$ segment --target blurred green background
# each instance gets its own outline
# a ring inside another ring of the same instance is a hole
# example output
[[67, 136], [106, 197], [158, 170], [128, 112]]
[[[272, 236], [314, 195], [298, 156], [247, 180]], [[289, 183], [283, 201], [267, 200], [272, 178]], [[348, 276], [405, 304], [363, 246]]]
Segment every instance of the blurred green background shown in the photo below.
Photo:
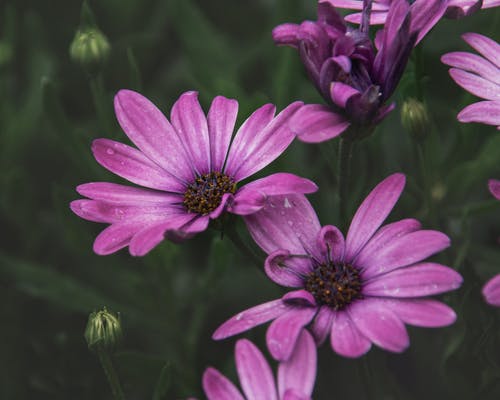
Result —
[[[132, 258], [126, 250], [103, 258], [92, 253], [92, 241], [105, 226], [81, 220], [69, 210], [68, 203], [79, 197], [74, 189], [78, 184], [93, 181], [123, 182], [93, 161], [90, 142], [98, 136], [128, 142], [114, 118], [112, 97], [121, 87], [138, 90], [157, 104], [167, 115], [174, 101], [186, 90], [198, 90], [206, 111], [213, 97], [220, 94], [240, 101], [239, 123], [264, 102], [273, 102], [281, 109], [296, 98], [312, 103], [321, 101], [306, 77], [295, 50], [274, 47], [270, 32], [276, 24], [315, 18], [315, 0], [261, 0], [249, 2], [225, 0], [124, 0], [88, 1], [90, 13], [81, 20], [81, 0], [3, 0], [0, 5], [0, 211], [2, 237], [0, 252], [0, 399], [111, 399], [111, 393], [97, 358], [88, 350], [83, 334], [89, 313], [105, 306], [121, 315], [124, 339], [113, 359], [128, 399], [177, 399], [194, 395], [202, 399], [201, 376], [207, 365], [215, 366], [236, 381], [233, 358], [234, 339], [215, 343], [209, 338], [216, 327], [238, 311], [279, 296], [283, 290], [272, 283], [226, 238], [210, 230], [179, 246], [165, 241], [144, 258]], [[436, 259], [459, 270], [466, 280], [461, 290], [443, 297], [460, 315], [455, 326], [438, 330], [410, 328], [411, 348], [400, 356], [374, 349], [361, 360], [346, 360], [334, 354], [326, 343], [320, 350], [315, 399], [473, 399], [498, 399], [500, 395], [500, 311], [483, 303], [479, 289], [486, 279], [500, 272], [500, 206], [487, 191], [487, 178], [500, 178], [500, 136], [494, 127], [458, 124], [455, 113], [475, 99], [453, 84], [439, 58], [443, 53], [466, 48], [459, 35], [470, 30], [499, 39], [500, 11], [491, 9], [459, 21], [443, 20], [422, 44], [420, 54], [424, 73], [417, 77], [434, 124], [423, 144], [425, 164], [419, 167], [414, 141], [399, 123], [399, 106], [371, 137], [358, 144], [354, 153], [349, 207], [351, 215], [371, 188], [390, 173], [401, 170], [409, 176], [406, 191], [389, 219], [413, 216], [420, 219], [426, 228], [441, 229], [452, 237], [453, 246]], [[340, 224], [334, 175], [337, 142], [311, 146], [298, 142], [262, 173], [288, 170], [318, 182], [320, 191], [310, 197], [324, 224]], [[71, 60], [69, 49], [78, 28], [93, 21], [111, 44], [108, 58], [90, 68]], [[395, 97], [398, 104], [416, 92], [414, 63], [410, 64]], [[264, 349], [264, 327], [245, 334]], [[248, 245], [254, 247], [239, 220], [237, 226]]]

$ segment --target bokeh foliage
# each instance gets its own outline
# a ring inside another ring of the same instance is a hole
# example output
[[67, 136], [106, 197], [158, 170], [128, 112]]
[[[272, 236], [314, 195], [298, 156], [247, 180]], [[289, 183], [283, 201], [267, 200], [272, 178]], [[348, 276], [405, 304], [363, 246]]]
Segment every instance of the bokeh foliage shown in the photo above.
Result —
[[[81, 220], [70, 212], [68, 202], [78, 197], [74, 189], [78, 184], [93, 181], [121, 181], [98, 165], [91, 156], [90, 141], [101, 136], [127, 142], [114, 117], [111, 100], [120, 87], [139, 90], [167, 113], [178, 96], [186, 90], [198, 90], [205, 109], [216, 94], [238, 99], [240, 106], [239, 123], [264, 102], [273, 102], [281, 109], [296, 98], [309, 102], [320, 101], [292, 49], [274, 47], [269, 31], [278, 23], [315, 17], [315, 0], [263, 0], [247, 2], [224, 0], [92, 0], [88, 3], [99, 29], [110, 39], [110, 56], [97, 68], [87, 69], [70, 60], [69, 48], [80, 23], [81, 1], [7, 0], [0, 3], [0, 211], [2, 234], [0, 251], [1, 317], [0, 399], [109, 399], [111, 395], [98, 361], [87, 348], [83, 335], [88, 314], [105, 306], [121, 315], [124, 339], [114, 358], [127, 398], [157, 400], [201, 396], [201, 374], [209, 364], [235, 378], [232, 340], [213, 342], [209, 336], [218, 325], [239, 310], [278, 297], [282, 292], [220, 231], [210, 230], [179, 246], [165, 241], [145, 258], [133, 258], [125, 251], [101, 258], [92, 252], [92, 242], [103, 226]], [[462, 289], [443, 298], [456, 309], [459, 319], [452, 327], [436, 330], [410, 328], [411, 348], [400, 356], [374, 349], [361, 360], [343, 360], [324, 345], [320, 351], [316, 399], [472, 399], [497, 399], [500, 394], [500, 311], [484, 304], [479, 293], [482, 283], [500, 270], [500, 206], [487, 191], [486, 179], [500, 176], [500, 134], [492, 127], [458, 124], [455, 113], [474, 99], [452, 83], [439, 59], [443, 53], [466, 48], [459, 35], [470, 30], [499, 39], [500, 11], [489, 10], [460, 21], [443, 20], [424, 42], [413, 59], [395, 97], [398, 103], [420, 91], [434, 121], [423, 146], [424, 168], [419, 167], [416, 144], [399, 124], [398, 107], [374, 134], [355, 147], [349, 206], [351, 215], [372, 186], [394, 171], [406, 172], [409, 185], [390, 218], [418, 217], [426, 227], [443, 230], [452, 237], [453, 246], [437, 259], [459, 270], [466, 279]], [[324, 223], [340, 224], [335, 183], [336, 142], [319, 145], [296, 143], [263, 173], [289, 171], [312, 179], [320, 185], [320, 191], [310, 197]], [[241, 221], [235, 220], [236, 228], [261, 261], [264, 257], [252, 244]], [[246, 334], [263, 348], [264, 328]]]

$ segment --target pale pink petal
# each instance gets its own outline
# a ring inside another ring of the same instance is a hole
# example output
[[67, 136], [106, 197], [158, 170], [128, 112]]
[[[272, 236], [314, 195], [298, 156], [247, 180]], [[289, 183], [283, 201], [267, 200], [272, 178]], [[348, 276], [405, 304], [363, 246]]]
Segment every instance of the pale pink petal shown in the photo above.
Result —
[[293, 262], [290, 267], [290, 263], [294, 260], [290, 260], [290, 251], [281, 249], [273, 252], [266, 258], [264, 266], [266, 273], [270, 279], [281, 286], [290, 287], [302, 287], [304, 283], [304, 279], [293, 267]]
[[[490, 61], [500, 69], [500, 45], [492, 39], [483, 35], [476, 33], [466, 33], [461, 36], [469, 45]], [[500, 5], [500, 2], [497, 1], [497, 5]], [[490, 7], [495, 6], [490, 4], [489, 4]]]
[[349, 127], [350, 123], [341, 115], [334, 112], [329, 108], [325, 106], [317, 104], [310, 104], [302, 107], [294, 116], [290, 122], [290, 126], [293, 132], [301, 141], [309, 143], [319, 143], [333, 138], [339, 135]]
[[351, 262], [358, 253], [377, 230], [389, 214], [402, 193], [405, 183], [405, 176], [400, 173], [396, 173], [385, 179], [374, 188], [360, 206], [352, 220], [346, 239], [346, 247], [345, 262]]
[[188, 158], [181, 140], [167, 119], [157, 107], [145, 97], [131, 90], [120, 90], [115, 97], [115, 112], [118, 120], [123, 130], [132, 141], [145, 155], [172, 175], [185, 182], [190, 182], [193, 178], [193, 172], [191, 168], [191, 164]]
[[500, 86], [490, 81], [472, 73], [461, 70], [462, 69], [450, 68], [449, 73], [455, 82], [464, 89], [477, 96], [487, 100], [493, 100], [500, 101]]
[[211, 169], [214, 171], [222, 172], [224, 164], [229, 147], [237, 116], [238, 110], [238, 102], [232, 99], [228, 99], [222, 96], [216, 96], [212, 102], [207, 118], [210, 141], [211, 163]]
[[245, 339], [241, 339], [236, 343], [235, 356], [238, 374], [240, 383], [247, 400], [263, 400], [261, 399], [278, 400], [277, 392], [272, 371], [269, 365], [260, 351], [253, 343]]
[[291, 310], [292, 308], [284, 303], [280, 298], [251, 308], [237, 314], [217, 328], [212, 337], [215, 340], [221, 340], [248, 330], [254, 327], [265, 323]]
[[318, 346], [322, 344], [330, 333], [335, 313], [329, 306], [323, 305], [319, 310], [314, 319], [311, 327], [311, 331], [313, 335]]
[[198, 175], [207, 174], [210, 170], [211, 158], [210, 151], [210, 142], [208, 130], [207, 120], [198, 100], [198, 93], [193, 91], [183, 93], [174, 104], [171, 110], [171, 122], [179, 137], [183, 143], [190, 160]]
[[302, 330], [313, 318], [317, 310], [315, 307], [296, 307], [288, 312], [280, 316], [271, 323], [266, 333], [266, 340], [268, 349], [273, 358], [279, 361], [285, 361], [289, 359], [295, 347], [298, 338]]
[[277, 377], [279, 396], [283, 399], [286, 391], [292, 389], [304, 396], [311, 396], [314, 387], [316, 376], [317, 358], [316, 344], [308, 331], [303, 329], [298, 339], [294, 350], [291, 357], [285, 362], [279, 364]]
[[433, 328], [431, 327], [442, 327], [450, 325], [456, 321], [456, 313], [448, 306], [438, 301], [429, 299], [419, 299], [415, 300], [411, 299], [384, 299], [383, 302], [387, 308], [391, 309], [404, 323], [416, 326]]
[[488, 80], [497, 84], [500, 84], [500, 69], [482, 57], [475, 54], [464, 52], [453, 52], [445, 54], [440, 58], [443, 63], [456, 68], [474, 73]]
[[500, 200], [500, 180], [492, 179], [491, 178], [488, 182], [488, 186], [491, 193], [496, 199]]
[[499, 127], [500, 125], [500, 101], [480, 101], [472, 104], [466, 107], [457, 115], [457, 119], [461, 122], [465, 123], [474, 122], [482, 123]]
[[482, 289], [482, 293], [484, 297], [486, 302], [492, 305], [496, 306], [500, 306], [500, 274], [494, 277], [487, 282]]
[[331, 330], [331, 346], [335, 352], [345, 357], [356, 358], [361, 356], [369, 351], [371, 347], [371, 341], [361, 334], [361, 333], [352, 321], [346, 311], [337, 311], [335, 314]]
[[339, 262], [344, 259], [345, 245], [345, 241], [343, 235], [337, 227], [330, 225], [322, 227], [318, 235], [318, 246], [323, 254], [325, 260], [328, 260], [334, 262]]
[[483, 0], [483, 4], [482, 9], [484, 9], [498, 7], [500, 6], [500, 0]]
[[109, 255], [129, 245], [132, 238], [145, 225], [141, 222], [135, 221], [126, 223], [112, 224], [102, 231], [95, 239], [93, 247], [94, 252], [99, 255]]
[[207, 368], [203, 375], [203, 388], [208, 400], [245, 400], [237, 388], [227, 378], [214, 368]]

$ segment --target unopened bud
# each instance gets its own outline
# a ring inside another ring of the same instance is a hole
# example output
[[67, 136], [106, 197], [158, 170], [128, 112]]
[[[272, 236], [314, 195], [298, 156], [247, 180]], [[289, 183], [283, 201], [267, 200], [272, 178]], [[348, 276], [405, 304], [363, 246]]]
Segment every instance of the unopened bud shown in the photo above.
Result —
[[90, 314], [84, 336], [90, 349], [94, 351], [105, 351], [112, 352], [122, 337], [121, 324], [119, 316], [108, 311], [105, 307], [103, 310], [96, 312]]
[[401, 114], [401, 121], [403, 126], [415, 139], [420, 140], [424, 139], [427, 135], [430, 128], [430, 122], [426, 106], [421, 102], [415, 99], [411, 98], [403, 103]]
[[70, 55], [72, 60], [80, 64], [86, 68], [95, 68], [105, 61], [110, 51], [110, 45], [108, 40], [104, 34], [96, 27], [88, 27], [77, 31], [70, 47]]

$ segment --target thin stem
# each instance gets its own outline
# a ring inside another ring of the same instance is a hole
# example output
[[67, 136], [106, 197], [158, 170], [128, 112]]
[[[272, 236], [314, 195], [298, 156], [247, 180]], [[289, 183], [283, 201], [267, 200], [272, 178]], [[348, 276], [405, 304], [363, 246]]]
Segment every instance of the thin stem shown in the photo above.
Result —
[[420, 143], [416, 143], [417, 154], [421, 176], [424, 195], [424, 199], [425, 207], [429, 217], [430, 221], [437, 227], [437, 221], [434, 208], [434, 203], [432, 198], [431, 187], [431, 181], [429, 171], [424, 152], [423, 145]]
[[103, 368], [108, 381], [110, 385], [114, 400], [125, 400], [124, 394], [119, 381], [118, 376], [115, 370], [110, 357], [107, 352], [102, 350], [98, 350], [97, 353], [100, 361]]
[[339, 206], [340, 220], [344, 227], [347, 220], [347, 203], [349, 186], [350, 172], [350, 168], [352, 153], [353, 142], [350, 140], [340, 139], [339, 144], [338, 169], [337, 171], [338, 183]]
[[259, 257], [257, 257], [254, 253], [244, 242], [235, 228], [231, 228], [226, 231], [227, 235], [232, 242], [246, 257], [250, 259], [255, 266], [257, 266], [260, 271], [263, 272], [262, 266], [263, 264]]

